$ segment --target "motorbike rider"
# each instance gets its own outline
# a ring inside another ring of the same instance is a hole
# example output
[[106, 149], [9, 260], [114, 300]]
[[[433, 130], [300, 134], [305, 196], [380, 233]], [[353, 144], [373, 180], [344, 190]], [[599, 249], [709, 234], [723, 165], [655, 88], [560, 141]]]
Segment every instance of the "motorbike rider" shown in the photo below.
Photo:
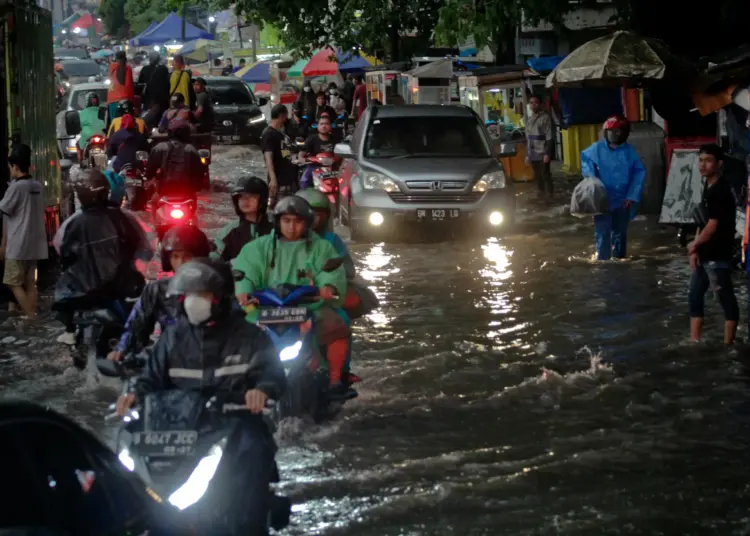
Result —
[[240, 177], [232, 191], [231, 197], [238, 219], [229, 223], [219, 231], [215, 239], [216, 250], [212, 257], [216, 257], [228, 262], [235, 258], [246, 244], [256, 238], [269, 234], [272, 230], [273, 226], [267, 215], [269, 192], [267, 183], [256, 176]]
[[112, 162], [112, 168], [115, 173], [119, 173], [123, 166], [127, 164], [134, 166], [140, 163], [136, 160], [136, 153], [139, 151], [148, 151], [148, 142], [146, 138], [138, 129], [136, 120], [131, 114], [126, 114], [116, 120], [121, 120], [121, 128], [115, 132], [113, 136], [109, 139], [107, 152], [108, 158], [115, 158]]
[[180, 196], [185, 195], [195, 198], [203, 177], [203, 169], [197, 149], [190, 143], [191, 137], [191, 129], [189, 124], [182, 119], [172, 119], [169, 124], [169, 139], [158, 144], [151, 150], [147, 165], [147, 177], [157, 179], [157, 195], [162, 196]]
[[193, 86], [196, 96], [196, 107], [195, 114], [197, 125], [197, 131], [201, 133], [210, 133], [213, 127], [214, 121], [214, 116], [212, 104], [210, 96], [206, 90], [206, 82], [204, 78], [199, 77], [194, 80]]
[[118, 117], [113, 118], [106, 136], [111, 137], [122, 128], [122, 119], [124, 115], [131, 115], [135, 120], [139, 132], [144, 135], [146, 134], [146, 124], [144, 120], [136, 117], [133, 103], [129, 100], [126, 99], [119, 101], [117, 108]]
[[302, 104], [300, 101], [296, 101], [292, 106], [292, 117], [287, 122], [285, 126], [285, 133], [291, 138], [295, 140], [299, 139], [306, 140], [309, 136], [310, 125], [308, 120], [303, 119]]
[[167, 132], [170, 122], [175, 119], [183, 119], [189, 124], [195, 123], [195, 117], [192, 111], [186, 107], [183, 95], [178, 93], [174, 95], [170, 98], [170, 107], [162, 116], [158, 126], [159, 131], [163, 133]]
[[[237, 463], [234, 467], [243, 483], [241, 508], [235, 509], [244, 517], [236, 523], [242, 528], [242, 534], [268, 535], [267, 528], [270, 496], [268, 487], [275, 473], [273, 438], [262, 416], [267, 400], [280, 398], [286, 387], [285, 372], [271, 341], [258, 327], [245, 321], [243, 312], [232, 308], [231, 278], [223, 276], [214, 264], [205, 260], [194, 260], [181, 266], [168, 285], [168, 295], [177, 299], [179, 311], [176, 321], [167, 327], [159, 338], [142, 374], [135, 382], [134, 393], [119, 397], [116, 411], [121, 415], [136, 402], [143, 404], [148, 394], [168, 390], [186, 391], [205, 396], [216, 396], [222, 405], [242, 403], [250, 412], [233, 412], [232, 416], [240, 420], [237, 432], [242, 435], [237, 442]], [[236, 529], [227, 534], [240, 534]]]
[[316, 98], [310, 80], [306, 80], [303, 84], [302, 91], [299, 96], [297, 102], [299, 102], [301, 107], [302, 116], [307, 116], [313, 119], [316, 105]]
[[158, 51], [151, 51], [149, 54], [149, 64], [143, 67], [139, 75], [138, 82], [138, 86], [141, 87], [142, 106], [146, 113], [144, 118], [149, 128], [154, 128], [162, 116], [163, 112], [167, 110], [169, 103], [170, 77], [168, 69], [166, 65], [161, 64], [161, 59]]
[[99, 118], [100, 103], [100, 99], [97, 93], [93, 92], [89, 92], [86, 96], [86, 108], [78, 112], [81, 128], [78, 146], [80, 152], [79, 157], [79, 161], [83, 161], [81, 155], [91, 137], [97, 134], [103, 136], [106, 129], [105, 122]]
[[[314, 156], [323, 153], [333, 153], [335, 144], [331, 133], [332, 127], [332, 118], [327, 115], [323, 115], [318, 120], [318, 127], [317, 132], [311, 135], [306, 141], [303, 149], [300, 153], [300, 157], [304, 158], [310, 155]], [[300, 188], [305, 189], [313, 186], [313, 171], [317, 165], [314, 164], [308, 164], [305, 169], [300, 180]]]
[[[53, 306], [66, 327], [66, 333], [57, 340], [66, 344], [75, 344], [75, 327], [73, 320], [75, 310], [106, 306], [123, 299], [137, 297], [143, 288], [144, 278], [135, 266], [135, 259], [150, 260], [152, 253], [148, 240], [141, 226], [134, 216], [109, 204], [110, 185], [105, 176], [99, 170], [87, 169], [81, 172], [75, 181], [75, 189], [82, 208], [72, 216], [65, 220], [55, 236], [53, 243], [59, 254], [62, 271], [55, 288], [55, 302]], [[101, 348], [101, 355], [105, 355], [109, 348]]]
[[[113, 351], [107, 357], [118, 362], [124, 354], [137, 353], [149, 345], [150, 338], [158, 321], [162, 330], [168, 325], [174, 322], [176, 317], [176, 304], [167, 298], [167, 289], [172, 277], [166, 277], [147, 284], [131, 312], [125, 326], [125, 330]], [[205, 234], [195, 226], [179, 226], [169, 230], [160, 242], [160, 255], [163, 272], [174, 272], [184, 264], [194, 259], [208, 257], [210, 252], [210, 243]]]
[[326, 93], [322, 91], [319, 91], [316, 96], [316, 105], [313, 117], [317, 122], [322, 115], [328, 115], [328, 117], [332, 119], [336, 117], [335, 110], [328, 104], [327, 100]]
[[346, 275], [342, 265], [330, 273], [322, 270], [326, 261], [339, 258], [332, 245], [318, 236], [311, 228], [315, 217], [313, 210], [307, 201], [297, 196], [288, 196], [279, 201], [274, 210], [274, 231], [247, 244], [232, 263], [233, 268], [245, 274], [243, 279], [237, 282], [235, 288], [240, 305], [248, 306], [253, 304], [249, 294], [257, 290], [277, 287], [284, 284], [317, 286], [322, 300], [310, 306], [315, 318], [316, 341], [318, 345], [325, 347], [330, 376], [330, 391], [336, 394], [347, 391], [342, 378], [349, 350], [350, 330], [342, 316], [337, 313], [339, 298], [346, 295]]

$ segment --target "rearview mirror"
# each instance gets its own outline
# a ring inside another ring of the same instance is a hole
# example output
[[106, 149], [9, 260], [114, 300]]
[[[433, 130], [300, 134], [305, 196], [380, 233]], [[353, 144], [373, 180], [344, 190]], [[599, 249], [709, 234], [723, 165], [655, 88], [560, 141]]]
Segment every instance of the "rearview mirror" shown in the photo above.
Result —
[[106, 120], [106, 116], [107, 110], [105, 107], [101, 106], [100, 105], [98, 112], [98, 116], [99, 120], [104, 121]]
[[258, 106], [264, 106], [268, 103], [268, 99], [264, 97], [258, 97]]
[[340, 156], [344, 158], [353, 158], [354, 156], [351, 145], [348, 141], [344, 141], [335, 145], [334, 150], [334, 155]]
[[344, 258], [342, 257], [328, 259], [324, 264], [322, 268], [322, 272], [332, 272], [339, 268], [344, 262]]
[[144, 161], [142, 160], [147, 160], [149, 156], [149, 153], [145, 151], [137, 151], [136, 154], [136, 159], [139, 160]]
[[119, 378], [124, 376], [122, 365], [118, 362], [107, 359], [97, 359], [96, 361], [97, 369], [103, 376]]
[[81, 133], [81, 128], [80, 119], [79, 115], [77, 111], [69, 111], [65, 113], [65, 126], [68, 136], [75, 136]]
[[511, 157], [517, 155], [517, 143], [501, 143], [497, 146], [498, 156], [501, 157]]
[[60, 166], [62, 171], [69, 171], [72, 167], [73, 163], [71, 160], [67, 159], [63, 159], [61, 160], [60, 161]]
[[245, 279], [245, 273], [239, 270], [232, 270], [232, 275], [234, 280], [237, 281], [241, 281]]

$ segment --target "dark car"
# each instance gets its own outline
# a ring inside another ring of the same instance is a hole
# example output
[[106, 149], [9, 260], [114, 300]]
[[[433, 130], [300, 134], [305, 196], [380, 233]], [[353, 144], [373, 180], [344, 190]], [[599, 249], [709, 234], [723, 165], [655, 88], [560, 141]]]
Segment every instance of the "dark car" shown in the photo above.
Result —
[[54, 536], [136, 534], [160, 535], [191, 534], [191, 529], [183, 525], [176, 510], [168, 506], [133, 473], [127, 470], [107, 447], [78, 425], [56, 412], [29, 402], [1, 402], [0, 407], [0, 455], [4, 461], [3, 480], [8, 492], [0, 510], [0, 527], [6, 530], [16, 528], [27, 534], [45, 534]]
[[54, 51], [56, 57], [64, 58], [69, 58], [86, 59], [90, 58], [89, 52], [84, 48], [58, 48]]
[[213, 135], [216, 140], [246, 144], [259, 142], [261, 134], [267, 126], [267, 120], [260, 107], [266, 104], [266, 99], [256, 97], [241, 79], [234, 77], [217, 77], [205, 77], [207, 87], [214, 109], [214, 122]]
[[100, 82], [104, 80], [101, 66], [93, 60], [86, 59], [80, 60], [62, 60], [59, 64], [62, 68], [60, 75], [64, 82], [68, 82], [71, 86], [77, 84], [89, 82]]

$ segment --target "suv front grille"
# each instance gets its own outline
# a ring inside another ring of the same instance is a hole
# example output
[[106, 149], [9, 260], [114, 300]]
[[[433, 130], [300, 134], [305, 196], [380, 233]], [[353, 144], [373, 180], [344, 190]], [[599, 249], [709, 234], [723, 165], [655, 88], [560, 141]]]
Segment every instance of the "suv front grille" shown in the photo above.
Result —
[[388, 195], [395, 203], [472, 203], [478, 201], [485, 192], [472, 192], [465, 193], [440, 193], [436, 192], [428, 194], [406, 194], [402, 192], [389, 192]]

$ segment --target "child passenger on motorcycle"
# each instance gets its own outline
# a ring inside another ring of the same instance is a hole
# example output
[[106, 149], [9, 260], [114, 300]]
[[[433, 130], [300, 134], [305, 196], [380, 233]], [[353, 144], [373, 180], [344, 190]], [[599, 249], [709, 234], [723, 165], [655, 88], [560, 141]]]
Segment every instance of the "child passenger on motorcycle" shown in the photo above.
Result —
[[279, 201], [274, 212], [274, 231], [269, 235], [258, 238], [245, 246], [232, 264], [234, 269], [244, 274], [244, 278], [236, 283], [235, 288], [240, 306], [253, 305], [251, 294], [256, 291], [288, 284], [295, 285], [315, 285], [319, 290], [320, 302], [309, 307], [314, 313], [316, 343], [325, 349], [329, 370], [331, 391], [335, 393], [346, 390], [342, 377], [349, 349], [350, 330], [345, 321], [336, 311], [340, 297], [346, 294], [346, 275], [342, 265], [330, 272], [322, 271], [326, 261], [339, 257], [333, 246], [311, 230], [315, 215], [312, 208], [306, 200], [296, 196], [290, 196]]
[[238, 219], [229, 223], [219, 231], [215, 239], [216, 250], [210, 257], [228, 262], [237, 257], [244, 246], [254, 239], [268, 234], [272, 231], [273, 227], [267, 216], [269, 189], [267, 183], [258, 177], [252, 176], [239, 179], [232, 191], [231, 197]]
[[[174, 321], [177, 315], [177, 304], [167, 298], [167, 289], [172, 277], [165, 277], [146, 285], [131, 312], [125, 326], [125, 330], [114, 350], [108, 356], [109, 360], [119, 361], [126, 354], [139, 352], [149, 345], [151, 336], [158, 321], [162, 330]], [[160, 255], [163, 272], [175, 272], [184, 264], [194, 259], [208, 257], [210, 252], [210, 243], [206, 235], [195, 226], [178, 226], [171, 229], [164, 235], [160, 245]]]

